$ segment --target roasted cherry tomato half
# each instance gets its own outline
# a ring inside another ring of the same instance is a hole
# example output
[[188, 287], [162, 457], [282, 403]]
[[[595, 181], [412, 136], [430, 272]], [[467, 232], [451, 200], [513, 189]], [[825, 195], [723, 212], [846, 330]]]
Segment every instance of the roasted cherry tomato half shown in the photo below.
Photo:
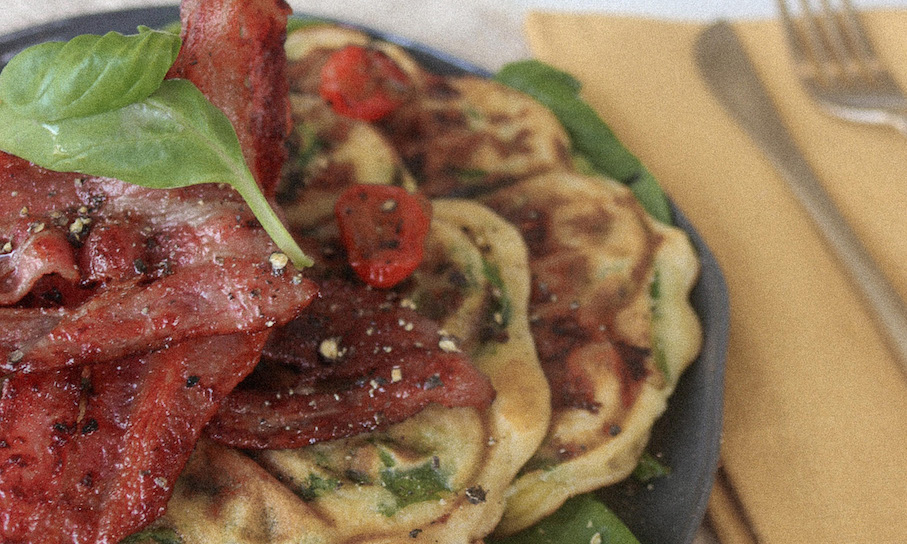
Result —
[[339, 227], [342, 242], [347, 251], [349, 263], [358, 276], [369, 285], [381, 288], [392, 287], [406, 279], [422, 262], [424, 241], [429, 229], [431, 214], [431, 205], [423, 195], [410, 193], [400, 187], [383, 185], [358, 184], [350, 187], [340, 196], [335, 205], [335, 214]]
[[378, 50], [356, 45], [349, 45], [332, 53], [324, 65], [320, 75], [320, 95], [330, 103], [335, 111], [342, 115], [367, 121], [375, 121], [384, 117], [404, 102], [412, 86], [410, 79], [390, 57]]

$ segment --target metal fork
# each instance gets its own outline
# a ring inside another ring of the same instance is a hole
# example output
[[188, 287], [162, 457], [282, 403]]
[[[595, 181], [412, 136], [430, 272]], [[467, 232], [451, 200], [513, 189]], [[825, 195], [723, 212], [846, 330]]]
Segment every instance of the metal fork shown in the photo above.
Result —
[[809, 0], [799, 0], [800, 17], [796, 20], [786, 0], [777, 0], [799, 77], [805, 89], [821, 105], [832, 114], [847, 120], [862, 123], [891, 125], [907, 137], [907, 97], [878, 56], [856, 11], [849, 0], [840, 0], [840, 9], [833, 8], [828, 0], [820, 0], [820, 10], [812, 8]]

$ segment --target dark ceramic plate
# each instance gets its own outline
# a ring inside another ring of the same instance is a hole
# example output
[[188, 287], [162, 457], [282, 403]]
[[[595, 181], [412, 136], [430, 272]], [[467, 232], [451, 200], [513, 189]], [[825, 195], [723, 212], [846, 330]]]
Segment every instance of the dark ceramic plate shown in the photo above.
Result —
[[[722, 421], [724, 365], [728, 339], [729, 303], [726, 284], [715, 258], [688, 220], [675, 208], [676, 221], [689, 234], [701, 257], [702, 274], [692, 294], [692, 302], [703, 323], [705, 337], [702, 353], [681, 379], [664, 416], [656, 423], [649, 451], [657, 454], [672, 468], [672, 473], [647, 487], [631, 480], [603, 490], [599, 494], [626, 523], [643, 544], [689, 544], [702, 521], [716, 470]], [[114, 31], [133, 34], [138, 26], [161, 27], [178, 20], [178, 7], [168, 6], [101, 13], [67, 19], [31, 28], [0, 37], [0, 68], [19, 51], [31, 45], [52, 40], [67, 40], [78, 34]], [[375, 34], [405, 47], [429, 69], [442, 74], [458, 74], [469, 73], [487, 77], [487, 71], [453, 57], [395, 36]]]

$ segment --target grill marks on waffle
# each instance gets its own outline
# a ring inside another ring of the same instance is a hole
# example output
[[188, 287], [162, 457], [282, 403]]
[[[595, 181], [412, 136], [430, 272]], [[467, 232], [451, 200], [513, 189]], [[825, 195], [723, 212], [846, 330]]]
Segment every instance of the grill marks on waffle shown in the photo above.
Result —
[[[588, 352], [591, 346], [599, 346], [598, 351], [605, 353], [613, 366], [610, 371], [620, 375], [622, 403], [626, 408], [632, 405], [640, 383], [653, 372], [648, 335], [621, 336], [623, 332], [614, 320], [626, 304], [640, 296], [648, 287], [653, 255], [661, 239], [647, 225], [642, 213], [618, 199], [608, 200], [607, 194], [580, 177], [567, 182], [560, 178], [550, 177], [526, 181], [486, 197], [483, 201], [517, 227], [523, 235], [529, 249], [533, 272], [530, 322], [541, 362], [552, 390], [553, 409], [578, 408], [596, 412], [601, 405], [595, 398], [596, 383], [590, 374], [601, 370], [587, 365], [578, 354]], [[613, 265], [628, 267], [612, 281], [602, 281], [602, 272], [593, 255], [606, 252], [614, 236], [627, 236], [619, 249], [626, 257]], [[582, 196], [591, 193], [603, 198], [580, 203]], [[635, 223], [632, 234], [626, 226], [617, 227], [619, 221]]]
[[453, 79], [434, 79], [429, 82], [422, 93], [396, 110], [389, 118], [381, 123], [382, 129], [420, 182], [420, 189], [430, 196], [474, 196], [529, 176], [569, 165], [569, 142], [550, 112], [516, 91], [502, 87], [484, 79], [465, 77]]
[[[607, 485], [628, 475], [646, 442], [651, 425], [662, 412], [679, 374], [694, 358], [702, 337], [687, 298], [699, 268], [692, 248], [682, 231], [660, 225], [648, 217], [625, 186], [588, 172], [580, 158], [573, 156], [569, 138], [550, 111], [527, 97], [494, 82], [466, 76], [443, 78], [417, 73], [418, 92], [377, 126], [394, 146], [422, 190], [433, 197], [467, 196], [479, 200], [516, 225], [528, 247], [533, 290], [528, 311], [535, 345], [550, 388], [553, 413], [548, 436], [511, 489], [508, 510], [498, 530], [505, 534], [525, 527], [556, 509], [567, 497]], [[316, 32], [300, 32], [293, 43], [292, 61], [311, 67], [322, 63], [328, 52], [349, 43], [371, 44], [369, 37], [345, 29], [333, 34], [326, 27]], [[312, 93], [318, 79], [310, 72], [297, 91]]]

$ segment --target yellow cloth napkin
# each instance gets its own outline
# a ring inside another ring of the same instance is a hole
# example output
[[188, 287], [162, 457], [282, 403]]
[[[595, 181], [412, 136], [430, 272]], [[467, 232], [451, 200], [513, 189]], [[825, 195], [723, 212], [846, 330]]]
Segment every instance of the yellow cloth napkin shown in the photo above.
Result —
[[[697, 73], [692, 54], [694, 39], [705, 25], [616, 16], [535, 12], [527, 19], [527, 32], [534, 56], [576, 75], [584, 84], [584, 96], [604, 117], [624, 143], [642, 159], [700, 231], [724, 269], [731, 297], [731, 337], [727, 363], [725, 421], [721, 471], [708, 515], [722, 542], [805, 543], [907, 543], [907, 381], [889, 352], [854, 288], [785, 184], [752, 141], [712, 97]], [[907, 298], [907, 138], [890, 129], [853, 125], [827, 116], [804, 94], [795, 79], [780, 25], [772, 21], [748, 21], [734, 24], [795, 137], [840, 208], [902, 294]], [[907, 12], [869, 12], [864, 18], [880, 51], [907, 89]]]

